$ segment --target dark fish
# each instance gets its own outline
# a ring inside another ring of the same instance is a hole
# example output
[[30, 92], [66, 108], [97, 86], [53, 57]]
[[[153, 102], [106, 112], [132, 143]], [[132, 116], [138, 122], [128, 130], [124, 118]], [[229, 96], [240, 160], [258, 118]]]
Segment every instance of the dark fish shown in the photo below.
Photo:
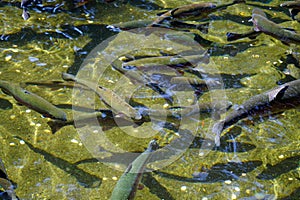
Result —
[[285, 44], [293, 43], [300, 44], [300, 34], [294, 33], [296, 32], [290, 29], [284, 28], [277, 24], [272, 21], [269, 20], [266, 15], [262, 10], [258, 8], [254, 8], [252, 12], [252, 17], [251, 21], [253, 22], [254, 27], [254, 31], [261, 32], [262, 32], [275, 38], [281, 41]]
[[268, 91], [258, 95], [252, 97], [241, 105], [235, 110], [225, 117], [225, 119], [218, 122], [213, 126], [212, 131], [215, 135], [215, 142], [218, 147], [220, 144], [220, 136], [223, 130], [232, 125], [236, 123], [240, 120], [248, 117], [267, 116], [271, 114], [279, 113], [289, 109], [293, 109], [300, 106], [300, 79], [292, 81], [274, 88]]
[[22, 88], [19, 85], [12, 83], [6, 81], [0, 80], [0, 88], [3, 90], [7, 93], [11, 95], [20, 103], [40, 113], [45, 117], [47, 117], [64, 121], [67, 120], [66, 113], [52, 104], [41, 97]]
[[239, 39], [248, 37], [250, 39], [255, 39], [259, 34], [260, 36], [261, 32], [258, 32], [253, 30], [251, 31], [250, 31], [246, 33], [238, 33], [228, 32], [226, 33], [227, 39], [227, 41], [234, 41]]
[[153, 152], [160, 147], [159, 146], [156, 141], [157, 140], [151, 140], [146, 151], [139, 155], [128, 167], [125, 172], [120, 178], [116, 185], [110, 198], [112, 200], [133, 200], [140, 181], [150, 158], [152, 156], [152, 152]]
[[237, 3], [243, 3], [246, 1], [244, 0], [235, 0], [231, 3], [218, 6], [216, 4], [210, 3], [201, 3], [185, 5], [180, 7], [175, 8], [166, 12], [161, 15], [150, 25], [148, 26], [154, 26], [161, 23], [166, 20], [171, 19], [183, 18], [194, 17], [200, 18], [207, 17], [209, 14], [218, 10], [227, 8], [229, 6], [233, 5]]
[[14, 189], [16, 187], [12, 184], [7, 175], [7, 173], [4, 165], [2, 159], [0, 159], [0, 188], [4, 190], [4, 192], [1, 192], [0, 190], [0, 197], [1, 199], [10, 200], [16, 200], [20, 199], [16, 196]]

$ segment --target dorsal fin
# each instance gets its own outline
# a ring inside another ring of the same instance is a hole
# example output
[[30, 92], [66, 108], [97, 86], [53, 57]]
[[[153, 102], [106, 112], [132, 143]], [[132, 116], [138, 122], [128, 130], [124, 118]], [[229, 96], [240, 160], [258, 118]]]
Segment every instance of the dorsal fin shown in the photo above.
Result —
[[283, 97], [284, 93], [289, 86], [287, 85], [283, 85], [278, 88], [269, 92], [268, 91], [269, 102], [273, 101], [277, 99], [281, 99]]

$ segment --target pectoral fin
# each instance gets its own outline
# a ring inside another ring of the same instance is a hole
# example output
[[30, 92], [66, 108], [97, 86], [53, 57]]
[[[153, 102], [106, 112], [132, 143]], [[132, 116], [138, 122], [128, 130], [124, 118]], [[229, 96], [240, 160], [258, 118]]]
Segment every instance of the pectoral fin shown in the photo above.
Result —
[[289, 86], [287, 85], [282, 85], [282, 86], [276, 89], [269, 92], [268, 94], [269, 102], [280, 99], [283, 97], [284, 93]]

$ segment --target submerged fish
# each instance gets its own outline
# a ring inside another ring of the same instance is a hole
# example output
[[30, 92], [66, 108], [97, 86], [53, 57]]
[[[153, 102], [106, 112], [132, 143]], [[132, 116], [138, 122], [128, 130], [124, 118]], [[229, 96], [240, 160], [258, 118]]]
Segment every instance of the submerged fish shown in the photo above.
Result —
[[204, 103], [200, 103], [194, 104], [190, 106], [184, 106], [172, 107], [168, 108], [168, 111], [172, 112], [172, 115], [176, 116], [180, 116], [189, 117], [195, 115], [200, 115], [204, 113], [211, 113], [213, 118], [216, 119], [220, 119], [220, 114], [224, 113], [225, 112], [232, 106], [231, 102], [225, 101], [216, 101], [218, 102]]
[[229, 32], [226, 34], [227, 38], [227, 41], [232, 41], [247, 37], [250, 39], [255, 39], [259, 34], [264, 33], [273, 37], [281, 41], [285, 44], [293, 43], [300, 44], [300, 34], [297, 34], [294, 30], [289, 28], [285, 28], [268, 19], [266, 15], [262, 10], [258, 8], [254, 8], [252, 12], [252, 18], [253, 19], [249, 20], [253, 22], [253, 30], [250, 31], [245, 33], [237, 33]]
[[[18, 200], [19, 199], [16, 195], [14, 190], [14, 186], [9, 179], [7, 175], [7, 173], [4, 165], [2, 159], [0, 159], [0, 189], [1, 187], [0, 194], [0, 199], [14, 200]], [[1, 191], [3, 188], [4, 192]]]
[[134, 70], [128, 70], [123, 66], [123, 62], [121, 60], [117, 59], [111, 63], [112, 67], [129, 78], [131, 81], [137, 84], [141, 84], [147, 86], [153, 90], [161, 95], [169, 104], [173, 104], [173, 99], [172, 95], [168, 94], [160, 88], [157, 84], [152, 82], [150, 77], [146, 74], [141, 72], [142, 71]]
[[128, 167], [125, 172], [120, 178], [116, 185], [110, 198], [112, 200], [130, 200], [134, 199], [135, 194], [139, 183], [141, 179], [147, 164], [153, 152], [159, 148], [159, 146], [156, 141], [157, 140], [151, 140], [146, 151], [139, 155]]
[[233, 5], [237, 3], [243, 3], [246, 1], [244, 0], [235, 0], [231, 3], [218, 6], [216, 4], [210, 3], [203, 3], [191, 4], [178, 7], [168, 11], [159, 16], [153, 23], [148, 26], [154, 26], [161, 23], [166, 20], [170, 19], [185, 18], [191, 17], [195, 17], [199, 18], [209, 16], [207, 15], [218, 10], [227, 8], [229, 6]]
[[133, 67], [138, 67], [140, 68], [144, 66], [167, 65], [165, 66], [167, 67], [168, 66], [172, 67], [173, 65], [175, 69], [177, 67], [183, 68], [187, 66], [192, 68], [197, 67], [197, 64], [201, 62], [206, 63], [208, 63], [209, 58], [207, 54], [203, 54], [205, 55], [199, 55], [179, 56], [166, 56], [152, 57], [148, 57], [130, 61], [122, 64], [122, 67], [126, 69], [126, 68]]
[[133, 126], [138, 126], [147, 121], [145, 120], [130, 120], [126, 117], [118, 116], [114, 116], [112, 112], [109, 110], [102, 110], [92, 113], [80, 114], [79, 117], [65, 121], [59, 121], [55, 120], [47, 122], [47, 123], [50, 127], [53, 134], [55, 133], [63, 127], [66, 126], [70, 125], [78, 127], [81, 127], [89, 125], [100, 125], [104, 131], [114, 127]]
[[226, 33], [227, 39], [227, 41], [234, 41], [239, 39], [248, 37], [250, 39], [254, 39], [263, 32], [259, 32], [257, 31], [251, 30], [251, 31], [244, 33], [238, 33], [228, 32]]
[[279, 25], [268, 19], [266, 15], [262, 10], [258, 8], [254, 8], [252, 12], [252, 17], [251, 21], [253, 22], [254, 27], [254, 31], [261, 32], [262, 32], [275, 38], [281, 41], [285, 44], [293, 43], [300, 44], [300, 34], [298, 34], [294, 31], [293, 30], [282, 27]]
[[141, 119], [142, 117], [139, 112], [118, 95], [116, 93], [109, 89], [95, 84], [94, 83], [87, 80], [81, 79], [76, 78], [73, 74], [62, 73], [62, 77], [64, 80], [77, 82], [82, 85], [86, 86], [95, 92], [107, 106], [111, 108], [116, 114], [122, 113], [128, 117], [135, 119]]
[[20, 103], [40, 113], [45, 117], [47, 117], [64, 121], [67, 120], [66, 113], [52, 104], [41, 97], [22, 88], [19, 85], [12, 83], [6, 81], [0, 80], [0, 88], [6, 92], [6, 93], [10, 94]]
[[240, 120], [248, 117], [267, 116], [271, 114], [279, 113], [289, 109], [298, 108], [300, 105], [300, 79], [292, 81], [274, 88], [268, 91], [258, 95], [252, 97], [241, 105], [235, 110], [225, 117], [225, 119], [218, 122], [213, 126], [212, 131], [215, 135], [215, 142], [217, 146], [220, 146], [220, 136], [223, 130], [232, 125], [236, 123]]

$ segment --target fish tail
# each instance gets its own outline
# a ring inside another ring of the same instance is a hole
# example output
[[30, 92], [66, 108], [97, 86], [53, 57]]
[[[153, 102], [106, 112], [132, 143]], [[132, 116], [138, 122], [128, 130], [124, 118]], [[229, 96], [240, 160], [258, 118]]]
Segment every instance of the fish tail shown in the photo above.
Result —
[[52, 134], [54, 134], [58, 131], [63, 127], [65, 126], [65, 123], [61, 121], [53, 120], [50, 121], [46, 123], [49, 125], [49, 126], [52, 132]]
[[239, 39], [240, 37], [241, 39], [241, 34], [237, 33], [229, 32], [226, 33], [227, 39], [227, 41], [234, 41]]
[[215, 137], [215, 144], [216, 146], [220, 146], [220, 136], [222, 132], [222, 131], [224, 128], [224, 121], [222, 121], [224, 120], [220, 121], [214, 124], [212, 130], [213, 133], [216, 134]]

